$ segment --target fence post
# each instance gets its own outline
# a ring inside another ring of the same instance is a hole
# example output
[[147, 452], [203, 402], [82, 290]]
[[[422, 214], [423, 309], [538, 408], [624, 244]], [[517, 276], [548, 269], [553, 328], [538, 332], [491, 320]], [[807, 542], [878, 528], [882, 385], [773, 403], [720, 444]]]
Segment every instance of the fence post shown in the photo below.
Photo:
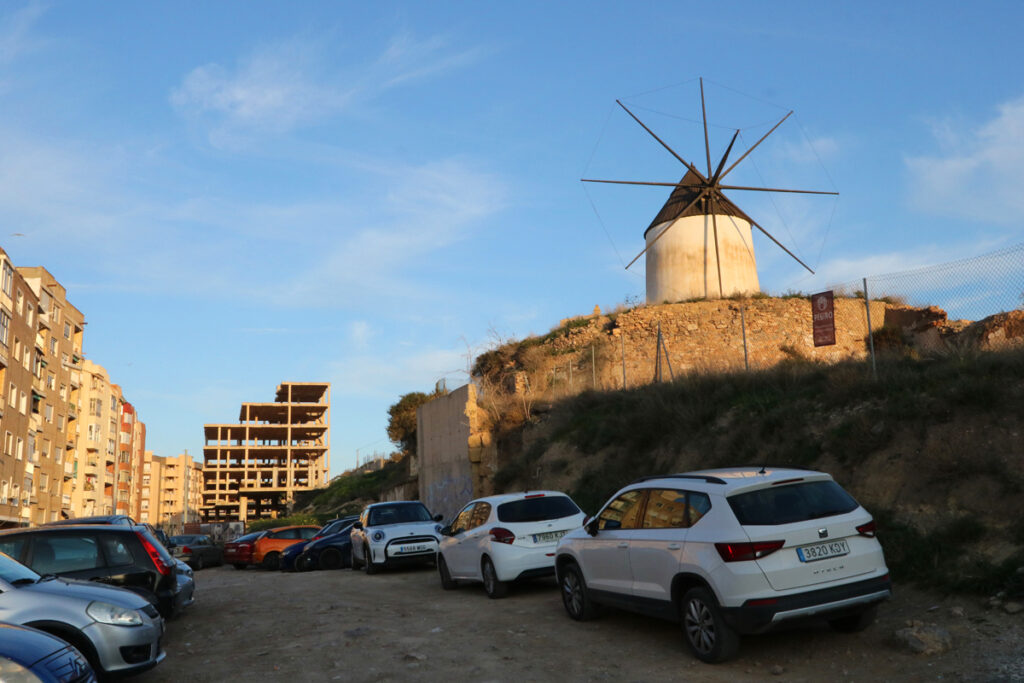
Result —
[[875, 353], [873, 341], [873, 333], [871, 321], [870, 306], [870, 301], [867, 283], [867, 279], [863, 277], [863, 288], [869, 339], [869, 345], [872, 368], [872, 375], [874, 380], [877, 380], [877, 370]]
[[624, 343], [624, 334], [620, 332], [621, 352], [622, 374], [622, 389], [625, 390], [627, 385], [626, 372], [625, 356]]
[[749, 372], [749, 365], [747, 341], [745, 326], [745, 307], [743, 303], [740, 304], [741, 321], [744, 357], [745, 370]]

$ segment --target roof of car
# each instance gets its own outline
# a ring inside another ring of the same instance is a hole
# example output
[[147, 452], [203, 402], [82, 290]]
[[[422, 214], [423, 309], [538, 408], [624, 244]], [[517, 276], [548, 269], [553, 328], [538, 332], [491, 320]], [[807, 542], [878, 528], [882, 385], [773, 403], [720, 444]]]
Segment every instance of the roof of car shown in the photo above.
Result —
[[59, 525], [51, 526], [45, 525], [33, 527], [19, 527], [0, 530], [0, 535], [10, 535], [22, 533], [83, 533], [87, 531], [100, 531], [114, 533], [144, 532], [148, 530], [140, 525], [131, 526], [123, 525], [97, 524], [77, 524], [73, 525]]
[[92, 524], [111, 524], [124, 520], [135, 523], [128, 515], [98, 515], [94, 516], [73, 518], [48, 522], [41, 526], [62, 526]]
[[705, 491], [714, 491], [725, 494], [730, 494], [743, 489], [753, 489], [765, 486], [776, 485], [804, 480], [820, 480], [831, 479], [830, 475], [822, 472], [790, 468], [779, 468], [768, 466], [757, 466], [753, 467], [733, 467], [702, 470], [683, 473], [646, 476], [635, 481], [630, 485], [643, 484], [649, 486], [656, 483], [679, 486], [681, 481], [686, 481], [686, 486]]
[[493, 504], [499, 504], [507, 502], [527, 499], [531, 498], [554, 497], [554, 496], [569, 497], [566, 493], [558, 491], [546, 490], [532, 490], [488, 496], [475, 499], [468, 502], [487, 502]]
[[391, 506], [396, 505], [424, 505], [422, 501], [383, 501], [381, 502], [373, 503], [366, 506], [368, 508], [372, 508], [387, 505]]

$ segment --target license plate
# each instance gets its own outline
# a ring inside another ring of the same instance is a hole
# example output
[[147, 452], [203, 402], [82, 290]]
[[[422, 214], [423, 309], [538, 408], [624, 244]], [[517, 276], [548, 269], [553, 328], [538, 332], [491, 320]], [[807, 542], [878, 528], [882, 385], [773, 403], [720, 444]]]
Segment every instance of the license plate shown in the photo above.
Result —
[[397, 550], [397, 554], [404, 554], [428, 551], [432, 547], [428, 544], [416, 544], [414, 545], [407, 545], [399, 546]]
[[846, 555], [850, 552], [847, 542], [842, 540], [800, 547], [796, 548], [799, 559], [803, 562], [812, 562], [824, 559]]
[[559, 531], [547, 532], [532, 535], [535, 543], [539, 543], [557, 541], [567, 533], [567, 530], [563, 530]]

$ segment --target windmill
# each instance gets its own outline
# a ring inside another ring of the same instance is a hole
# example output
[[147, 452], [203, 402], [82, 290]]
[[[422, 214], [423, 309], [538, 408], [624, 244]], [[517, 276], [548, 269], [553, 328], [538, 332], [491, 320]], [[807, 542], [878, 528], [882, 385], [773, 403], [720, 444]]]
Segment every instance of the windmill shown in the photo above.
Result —
[[646, 253], [646, 291], [648, 304], [701, 298], [714, 299], [760, 291], [751, 235], [754, 226], [813, 275], [813, 270], [726, 196], [722, 190], [838, 195], [833, 192], [742, 186], [723, 184], [725, 178], [794, 112], [789, 112], [742, 155], [726, 169], [726, 164], [740, 131], [736, 131], [716, 167], [712, 166], [703, 83], [700, 78], [701, 102], [707, 166], [706, 174], [681, 157], [619, 100], [617, 104], [663, 147], [687, 168], [680, 182], [657, 182], [618, 180], [580, 179], [586, 182], [670, 187], [674, 188], [665, 204], [644, 233], [646, 246], [626, 267], [630, 266]]

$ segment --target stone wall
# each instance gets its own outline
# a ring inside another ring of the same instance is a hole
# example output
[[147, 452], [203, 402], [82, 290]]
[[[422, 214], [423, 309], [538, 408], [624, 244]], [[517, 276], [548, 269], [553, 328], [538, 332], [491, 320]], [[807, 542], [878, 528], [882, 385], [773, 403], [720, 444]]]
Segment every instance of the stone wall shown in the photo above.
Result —
[[[596, 382], [598, 388], [621, 388], [624, 365], [627, 387], [647, 383], [654, 379], [659, 322], [669, 362], [663, 366], [663, 378], [669, 379], [669, 366], [675, 375], [696, 372], [715, 372], [744, 369], [744, 321], [748, 361], [751, 369], [767, 368], [794, 357], [831, 362], [867, 356], [867, 317], [863, 299], [835, 299], [836, 346], [814, 347], [811, 324], [811, 304], [807, 298], [765, 298], [745, 301], [715, 300], [641, 307], [619, 314], [591, 316], [585, 326], [580, 319], [565, 335], [548, 342], [554, 355], [529, 381], [533, 390], [550, 389], [555, 394], [589, 388]], [[876, 332], [884, 323], [888, 304], [875, 300], [871, 305], [871, 323]]]
[[477, 405], [476, 388], [472, 385], [465, 385], [444, 396], [435, 399], [417, 408], [417, 452], [420, 498], [432, 513], [443, 515], [449, 521], [467, 501], [490, 492], [489, 482], [496, 465], [496, 451], [482, 411]]

